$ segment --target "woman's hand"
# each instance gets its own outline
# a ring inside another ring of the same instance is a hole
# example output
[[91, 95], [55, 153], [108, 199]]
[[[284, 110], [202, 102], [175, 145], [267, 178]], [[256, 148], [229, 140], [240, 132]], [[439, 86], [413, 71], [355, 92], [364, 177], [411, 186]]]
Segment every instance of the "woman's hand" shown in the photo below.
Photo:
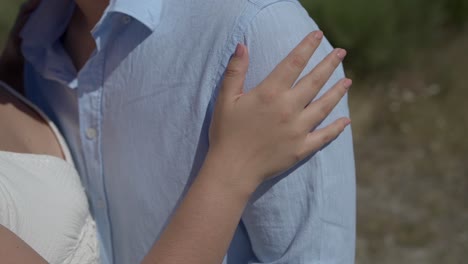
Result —
[[350, 122], [348, 118], [342, 118], [325, 128], [311, 132], [326, 117], [345, 94], [351, 84], [351, 80], [343, 79], [323, 96], [310, 104], [346, 55], [345, 51], [341, 49], [335, 50], [310, 73], [294, 85], [297, 79], [323, 38], [323, 32], [313, 32], [258, 86], [248, 93], [243, 94], [244, 81], [248, 66], [248, 52], [245, 46], [239, 45], [235, 54], [228, 67], [216, 105], [210, 131], [210, 149], [203, 165], [185, 197], [173, 216], [169, 224], [142, 263], [182, 263], [186, 262], [203, 264], [221, 263], [225, 255], [245, 207], [251, 195], [262, 182], [286, 170], [316, 151], [339, 135]]
[[324, 86], [346, 55], [346, 51], [342, 49], [336, 49], [318, 65], [315, 69], [295, 84], [298, 78], [322, 40], [323, 32], [318, 31], [310, 34], [294, 49], [260, 85], [247, 93], [243, 94], [244, 81], [248, 66], [248, 51], [244, 45], [239, 45], [228, 67], [215, 109], [210, 131], [210, 147], [208, 158], [222, 162], [227, 170], [234, 170], [238, 178], [229, 180], [238, 187], [240, 181], [247, 184], [252, 192], [262, 182], [286, 170], [312, 154], [337, 137], [350, 123], [349, 118], [342, 118], [325, 128], [313, 131], [329, 114], [346, 93], [353, 82], [348, 79], [341, 80], [330, 90], [319, 99], [311, 103], [320, 90]]
[[0, 56], [0, 79], [8, 83], [14, 87], [19, 89], [22, 85], [22, 83], [24, 60], [23, 56], [21, 52], [21, 41], [20, 33], [32, 12], [38, 7], [40, 0], [29, 0], [22, 5], [20, 11], [18, 15], [15, 23], [10, 33], [5, 47]]

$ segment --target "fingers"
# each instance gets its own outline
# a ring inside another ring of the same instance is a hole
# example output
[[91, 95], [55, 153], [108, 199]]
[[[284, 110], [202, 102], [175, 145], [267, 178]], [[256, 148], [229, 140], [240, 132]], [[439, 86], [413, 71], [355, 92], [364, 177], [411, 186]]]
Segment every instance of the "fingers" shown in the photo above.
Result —
[[316, 96], [329, 79], [346, 56], [347, 54], [346, 50], [342, 49], [335, 49], [307, 75], [299, 81], [295, 87], [291, 91], [297, 99], [301, 106], [305, 106], [311, 102]]
[[[275, 86], [281, 89], [288, 89], [292, 87], [308, 63], [308, 62], [320, 44], [323, 37], [323, 31], [315, 31], [306, 36], [298, 46], [276, 67], [266, 80], [268, 82], [275, 84], [280, 84]], [[271, 89], [271, 86], [267, 86]]]
[[315, 152], [319, 150], [326, 145], [338, 137], [351, 122], [350, 118], [342, 118], [337, 120], [333, 123], [326, 127], [312, 132], [308, 134], [304, 144], [305, 148], [304, 152], [306, 157]]
[[307, 130], [313, 128], [327, 117], [340, 101], [343, 97], [348, 91], [352, 84], [352, 80], [345, 78], [338, 82], [333, 88], [328, 91], [319, 99], [307, 106], [302, 113], [303, 123], [307, 126]]
[[224, 77], [223, 83], [220, 92], [219, 97], [225, 100], [236, 100], [243, 92], [244, 85], [249, 63], [248, 50], [246, 46], [242, 44], [238, 44], [235, 53], [231, 59], [227, 67]]

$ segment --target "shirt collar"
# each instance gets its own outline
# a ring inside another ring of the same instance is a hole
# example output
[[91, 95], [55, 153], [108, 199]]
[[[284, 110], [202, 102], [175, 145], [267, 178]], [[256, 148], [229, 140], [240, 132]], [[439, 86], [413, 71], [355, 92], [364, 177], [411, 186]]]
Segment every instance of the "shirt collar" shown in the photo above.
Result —
[[103, 17], [110, 13], [117, 12], [125, 14], [131, 16], [136, 19], [142, 23], [152, 31], [154, 31], [158, 25], [160, 21], [162, 9], [162, 0], [139, 0], [137, 4], [134, 0], [111, 0], [109, 5]]
[[[58, 41], [65, 31], [74, 10], [75, 4], [74, 0], [42, 0], [37, 10], [33, 13], [21, 32], [21, 36], [23, 40], [22, 47], [23, 54], [28, 62], [30, 62], [35, 69], [49, 79], [65, 80], [69, 83], [74, 77], [74, 68], [71, 62], [63, 64], [63, 60], [58, 59], [67, 57]], [[98, 50], [104, 40], [107, 33], [107, 21], [111, 22], [112, 14], [118, 13], [130, 16], [138, 21], [152, 32], [156, 29], [160, 21], [160, 17], [162, 9], [162, 0], [139, 0], [137, 5], [133, 0], [110, 0], [110, 4], [106, 9], [101, 19], [94, 28], [92, 32], [98, 46]]]
[[[21, 36], [27, 46], [34, 46], [51, 44], [59, 38], [65, 30], [75, 6], [73, 0], [43, 0], [35, 12], [31, 15], [29, 20], [24, 27]], [[95, 29], [97, 29], [108, 16], [109, 14], [118, 12], [128, 15], [139, 21], [152, 31], [154, 31], [160, 22], [162, 7], [162, 0], [139, 0], [137, 5], [134, 0], [111, 0], [109, 5]]]
[[63, 34], [74, 9], [74, 2], [71, 0], [43, 0], [40, 4], [33, 14], [32, 14], [22, 30], [21, 35], [23, 42], [23, 47], [44, 46], [52, 45], [53, 42]]

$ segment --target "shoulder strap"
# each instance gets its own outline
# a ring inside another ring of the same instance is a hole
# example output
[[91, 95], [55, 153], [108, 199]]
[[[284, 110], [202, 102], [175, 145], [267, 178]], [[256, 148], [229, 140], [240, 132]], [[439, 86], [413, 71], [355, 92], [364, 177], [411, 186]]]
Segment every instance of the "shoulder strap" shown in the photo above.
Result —
[[3, 88], [15, 97], [39, 114], [43, 120], [47, 123], [54, 134], [61, 147], [63, 153], [65, 157], [66, 161], [74, 165], [70, 150], [69, 149], [67, 144], [62, 135], [54, 124], [37, 106], [33, 104], [10, 86], [4, 82], [0, 80], [0, 88]]

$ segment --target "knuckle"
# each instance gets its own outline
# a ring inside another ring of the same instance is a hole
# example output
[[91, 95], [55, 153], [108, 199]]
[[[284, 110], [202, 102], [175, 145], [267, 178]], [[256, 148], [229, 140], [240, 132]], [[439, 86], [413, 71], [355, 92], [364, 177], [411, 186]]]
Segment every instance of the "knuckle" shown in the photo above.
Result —
[[273, 89], [266, 89], [266, 90], [260, 93], [260, 97], [261, 101], [265, 104], [271, 104], [275, 99], [277, 95], [277, 92]]
[[301, 152], [297, 152], [293, 155], [294, 163], [300, 163], [298, 162], [302, 161], [303, 157]]
[[316, 74], [311, 74], [309, 78], [310, 83], [312, 87], [318, 87], [320, 82], [318, 81], [320, 80], [318, 75]]
[[325, 144], [329, 142], [333, 139], [333, 135], [331, 131], [327, 131], [322, 135], [321, 140], [322, 144]]
[[322, 102], [319, 106], [318, 112], [320, 113], [318, 114], [321, 120], [324, 120], [328, 115], [330, 111], [329, 112], [329, 107], [327, 103]]
[[[280, 108], [279, 112], [280, 118], [280, 122], [283, 123], [288, 123], [293, 120], [295, 112], [295, 109], [289, 104], [285, 102], [284, 102], [279, 106]], [[294, 131], [295, 131], [294, 127], [293, 130]]]
[[329, 131], [326, 131], [324, 136], [323, 139], [325, 144], [330, 142], [334, 140], [334, 139], [338, 137], [338, 136], [342, 131], [341, 127], [338, 125], [334, 125], [327, 130]]
[[290, 132], [290, 136], [291, 140], [295, 141], [302, 138], [304, 133], [300, 128], [295, 128]]
[[317, 87], [321, 87], [325, 81], [325, 75], [323, 73], [319, 72], [315, 72], [315, 73], [311, 75], [311, 81], [312, 85], [316, 86]]
[[342, 131], [341, 127], [342, 126], [338, 125], [334, 127], [333, 130], [332, 134], [334, 138], [335, 137], [338, 136]]
[[291, 57], [290, 62], [291, 67], [294, 69], [300, 69], [304, 68], [307, 64], [308, 61], [304, 58], [301, 56], [297, 54], [293, 54]]
[[[293, 116], [292, 111], [291, 111], [287, 109], [284, 109], [280, 111], [280, 123], [289, 123], [291, 120]], [[294, 136], [297, 134], [294, 132], [292, 134]]]
[[303, 160], [307, 155], [307, 154], [304, 149], [305, 148], [300, 148], [294, 153], [293, 157], [296, 164], [297, 163]]
[[228, 67], [225, 72], [225, 77], [229, 77], [230, 78], [239, 76], [241, 71], [236, 67], [231, 65], [231, 66]]

